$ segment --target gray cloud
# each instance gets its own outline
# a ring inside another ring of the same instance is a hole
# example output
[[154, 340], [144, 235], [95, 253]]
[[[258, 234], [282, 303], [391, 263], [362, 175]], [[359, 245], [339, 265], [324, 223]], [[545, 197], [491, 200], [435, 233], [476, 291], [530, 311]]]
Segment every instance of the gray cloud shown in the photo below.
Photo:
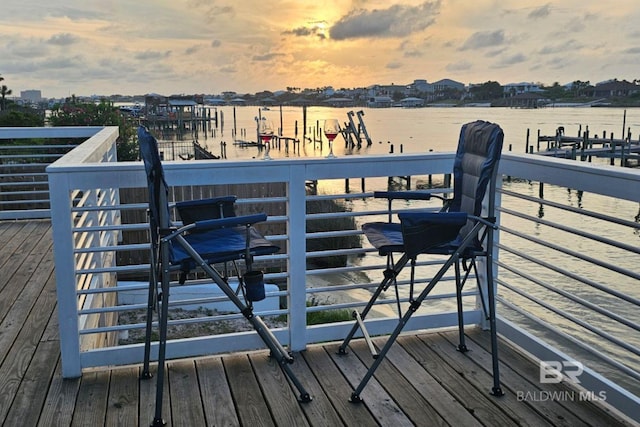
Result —
[[162, 59], [167, 58], [171, 56], [171, 51], [163, 51], [165, 52], [147, 50], [143, 52], [139, 52], [134, 55], [135, 58], [139, 60], [147, 60]]
[[440, 9], [441, 1], [437, 0], [432, 2], [425, 2], [417, 6], [395, 5], [385, 9], [375, 9], [370, 11], [361, 9], [351, 11], [330, 28], [330, 37], [335, 40], [370, 37], [403, 37], [425, 29], [433, 24]]
[[220, 72], [230, 74], [236, 73], [237, 71], [236, 67], [231, 65], [230, 65], [219, 68], [219, 70]]
[[553, 54], [562, 53], [568, 51], [573, 51], [581, 49], [584, 46], [573, 39], [571, 39], [560, 44], [554, 45], [545, 46], [541, 48], [538, 52], [545, 55], [548, 54]]
[[551, 12], [551, 6], [548, 2], [547, 4], [533, 10], [528, 14], [528, 18], [533, 19], [538, 19], [545, 18], [549, 16]]
[[326, 36], [321, 28], [317, 26], [313, 26], [309, 27], [307, 26], [303, 26], [290, 30], [285, 31], [281, 34], [290, 34], [299, 37], [316, 36], [321, 39], [325, 39]]
[[488, 51], [484, 55], [484, 57], [491, 58], [495, 57], [505, 52], [507, 49], [506, 47], [502, 47], [497, 49]]
[[56, 57], [52, 58], [49, 58], [42, 62], [43, 68], [50, 69], [54, 69], [75, 68], [81, 66], [84, 62], [80, 54], [72, 57], [64, 57], [60, 58]]
[[216, 48], [221, 46], [221, 41], [216, 39], [217, 40], [213, 40], [211, 44], [212, 47]]
[[[231, 17], [235, 16], [236, 12], [234, 6], [217, 6], [210, 0], [189, 0], [188, 5], [192, 7], [198, 8], [202, 11], [201, 15], [205, 17], [207, 21], [214, 21], [222, 19], [228, 19]], [[226, 17], [223, 15], [228, 15]]]
[[487, 31], [477, 32], [471, 35], [463, 44], [459, 49], [463, 51], [466, 50], [472, 50], [499, 46], [505, 43], [505, 36], [503, 30], [496, 30], [494, 31]]
[[69, 33], [60, 33], [54, 35], [47, 40], [47, 43], [54, 45], [63, 46], [67, 46], [76, 43], [79, 39], [78, 37]]
[[284, 34], [292, 34], [298, 36], [306, 36], [314, 34], [316, 30], [315, 28], [305, 27], [300, 27], [292, 30], [286, 31], [285, 30]]
[[423, 52], [416, 49], [412, 50], [409, 50], [404, 52], [403, 55], [405, 57], [412, 57], [414, 58], [421, 57], [423, 56]]
[[466, 60], [462, 60], [455, 63], [451, 63], [446, 66], [446, 70], [451, 72], [462, 71], [466, 71], [471, 69], [473, 65], [472, 64], [472, 63]]
[[266, 53], [268, 54], [258, 55], [254, 55], [251, 60], [258, 61], [270, 61], [280, 56], [284, 56], [283, 54], [279, 53]]
[[192, 55], [196, 53], [200, 50], [201, 50], [201, 46], [197, 45], [193, 46], [192, 46], [186, 49], [185, 50], [185, 54], [188, 55]]
[[525, 62], [527, 58], [524, 54], [518, 53], [503, 58], [492, 66], [491, 68], [503, 68], [520, 63]]
[[630, 48], [623, 51], [623, 53], [628, 54], [640, 54], [640, 47], [632, 47], [634, 48]]
[[10, 38], [6, 44], [6, 52], [2, 54], [4, 60], [8, 57], [25, 58], [33, 59], [34, 58], [42, 57], [49, 53], [49, 47], [42, 43], [42, 41], [31, 38], [27, 39], [14, 38]]
[[386, 65], [385, 68], [390, 69], [398, 69], [402, 67], [402, 63], [395, 61], [393, 62], [391, 62]]

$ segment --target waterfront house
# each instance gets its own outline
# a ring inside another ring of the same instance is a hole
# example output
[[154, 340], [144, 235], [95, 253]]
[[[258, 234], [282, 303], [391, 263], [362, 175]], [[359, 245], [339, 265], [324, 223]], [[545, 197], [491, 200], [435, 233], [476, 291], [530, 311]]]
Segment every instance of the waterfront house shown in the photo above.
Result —
[[374, 96], [369, 98], [367, 102], [367, 106], [373, 108], [385, 108], [392, 107], [394, 103], [393, 99], [391, 97], [387, 96]]
[[424, 105], [424, 99], [415, 97], [408, 97], [400, 100], [400, 103], [403, 108], [410, 108], [423, 107]]
[[598, 98], [603, 97], [625, 97], [640, 93], [640, 85], [623, 80], [621, 81], [611, 81], [597, 84], [593, 89], [593, 96]]

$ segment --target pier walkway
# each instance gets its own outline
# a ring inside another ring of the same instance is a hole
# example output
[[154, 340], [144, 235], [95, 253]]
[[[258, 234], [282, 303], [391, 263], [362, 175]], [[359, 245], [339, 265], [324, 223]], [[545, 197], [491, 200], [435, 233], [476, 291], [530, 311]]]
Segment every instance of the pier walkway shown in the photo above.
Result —
[[[487, 352], [488, 336], [480, 330], [470, 328], [468, 345], [472, 351], [466, 355], [454, 351], [456, 333], [451, 331], [406, 335], [401, 338], [363, 393], [364, 404], [348, 403], [352, 384], [358, 381], [370, 360], [363, 342], [356, 339], [348, 356], [336, 356], [337, 343], [313, 345], [297, 356], [293, 368], [315, 398], [311, 403], [301, 404], [279, 368], [265, 351], [247, 352], [169, 362], [165, 415], [168, 425], [201, 426], [207, 425], [348, 426], [458, 425], [471, 426], [632, 426], [633, 422], [623, 419], [602, 403], [590, 401], [564, 384], [539, 384], [539, 366], [506, 342], [501, 342], [500, 357], [504, 397], [496, 398], [489, 395], [491, 358]], [[80, 379], [61, 379], [53, 252], [50, 221], [0, 221], [0, 354], [0, 426], [47, 426], [148, 425], [153, 417], [155, 381], [138, 381], [140, 365], [86, 370]]]

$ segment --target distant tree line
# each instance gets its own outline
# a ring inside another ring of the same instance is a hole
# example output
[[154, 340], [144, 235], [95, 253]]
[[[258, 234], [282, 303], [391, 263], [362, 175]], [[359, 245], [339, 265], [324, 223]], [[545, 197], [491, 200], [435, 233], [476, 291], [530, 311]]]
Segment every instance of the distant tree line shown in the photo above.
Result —
[[[110, 101], [102, 100], [98, 103], [81, 101], [74, 95], [62, 103], [54, 105], [46, 122], [49, 126], [119, 126], [119, 136], [117, 142], [118, 160], [123, 161], [138, 160], [138, 149], [135, 134], [136, 129], [135, 124], [131, 118], [120, 113], [119, 109], [113, 105]], [[29, 107], [19, 105], [5, 98], [13, 92], [3, 83], [0, 87], [1, 100], [0, 105], [0, 127], [40, 127], [45, 125], [45, 114], [44, 109], [39, 110]], [[22, 140], [21, 143], [28, 144], [44, 143], [44, 141], [30, 141]], [[0, 74], [0, 81], [5, 80]]]
[[137, 142], [135, 136], [136, 128], [134, 123], [130, 117], [124, 115], [110, 102], [104, 99], [97, 103], [81, 101], [74, 96], [66, 99], [64, 103], [54, 105], [47, 122], [52, 126], [119, 126], [119, 136], [117, 142], [118, 159], [122, 161], [138, 160], [138, 151]]

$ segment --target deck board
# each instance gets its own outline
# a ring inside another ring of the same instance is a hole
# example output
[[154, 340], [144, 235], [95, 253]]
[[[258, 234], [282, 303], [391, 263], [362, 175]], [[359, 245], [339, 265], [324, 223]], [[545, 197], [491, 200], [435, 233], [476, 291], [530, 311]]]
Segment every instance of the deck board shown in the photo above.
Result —
[[206, 358], [199, 361], [198, 366], [198, 373], [200, 380], [200, 384], [205, 415], [208, 425], [222, 426], [229, 425], [239, 425], [239, 422], [229, 387], [221, 358]]
[[[520, 390], [541, 390], [539, 380], [539, 369], [537, 364], [532, 363], [530, 358], [511, 346], [501, 346], [500, 351], [502, 355], [501, 360], [503, 366], [507, 366], [516, 372], [526, 380], [525, 385], [529, 388], [520, 388], [513, 380], [506, 383], [516, 392]], [[535, 409], [545, 413], [544, 406], [549, 405], [555, 408], [557, 404], [572, 414], [571, 421], [575, 417], [579, 418], [578, 424], [583, 423], [593, 425], [607, 425], [613, 416], [600, 405], [589, 404], [577, 405], [570, 401], [538, 401], [527, 401], [528, 404], [533, 405]], [[485, 334], [475, 334], [468, 346], [473, 349], [476, 345], [486, 351], [490, 346], [488, 338]], [[570, 390], [565, 382], [554, 384], [545, 384], [544, 390], [548, 392], [565, 392]], [[563, 417], [567, 416], [564, 411], [556, 410], [549, 419], [556, 425], [577, 425], [570, 423], [565, 423]]]
[[[403, 335], [393, 347], [362, 394], [363, 403], [348, 402], [350, 396], [372, 359], [365, 344], [360, 340], [353, 341], [346, 356], [336, 354], [337, 343], [310, 345], [306, 351], [295, 355], [295, 362], [291, 367], [313, 397], [312, 402], [300, 403], [295, 389], [266, 350], [170, 361], [166, 370], [163, 417], [172, 426], [224, 425], [309, 426], [437, 425], [468, 426], [492, 425], [573, 426], [630, 426], [634, 424], [603, 405], [578, 401], [523, 401], [516, 397], [519, 390], [567, 391], [565, 384], [539, 384], [538, 366], [519, 350], [502, 341], [500, 345], [501, 380], [507, 396], [496, 398], [487, 393], [492, 385], [488, 333], [469, 327], [467, 345], [471, 351], [465, 355], [456, 351], [457, 332], [453, 331]], [[141, 366], [88, 369], [79, 379], [62, 379], [61, 372], [50, 223], [46, 221], [0, 222], [0, 280], [0, 426], [102, 425], [145, 426], [154, 419], [155, 379], [139, 380]]]
[[[415, 378], [408, 378], [403, 375], [401, 371], [388, 360], [383, 360], [378, 368], [376, 372], [376, 378], [384, 389], [385, 393], [377, 398], [383, 398], [388, 394], [395, 397], [398, 406], [414, 425], [423, 425], [427, 420], [429, 425], [436, 426], [447, 426], [448, 424], [444, 418], [433, 408], [429, 401], [430, 394], [421, 394], [414, 386]], [[374, 360], [365, 342], [361, 341], [356, 341], [350, 345], [351, 351], [356, 354], [365, 365], [368, 368]], [[424, 377], [425, 373], [421, 372], [418, 378]]]

